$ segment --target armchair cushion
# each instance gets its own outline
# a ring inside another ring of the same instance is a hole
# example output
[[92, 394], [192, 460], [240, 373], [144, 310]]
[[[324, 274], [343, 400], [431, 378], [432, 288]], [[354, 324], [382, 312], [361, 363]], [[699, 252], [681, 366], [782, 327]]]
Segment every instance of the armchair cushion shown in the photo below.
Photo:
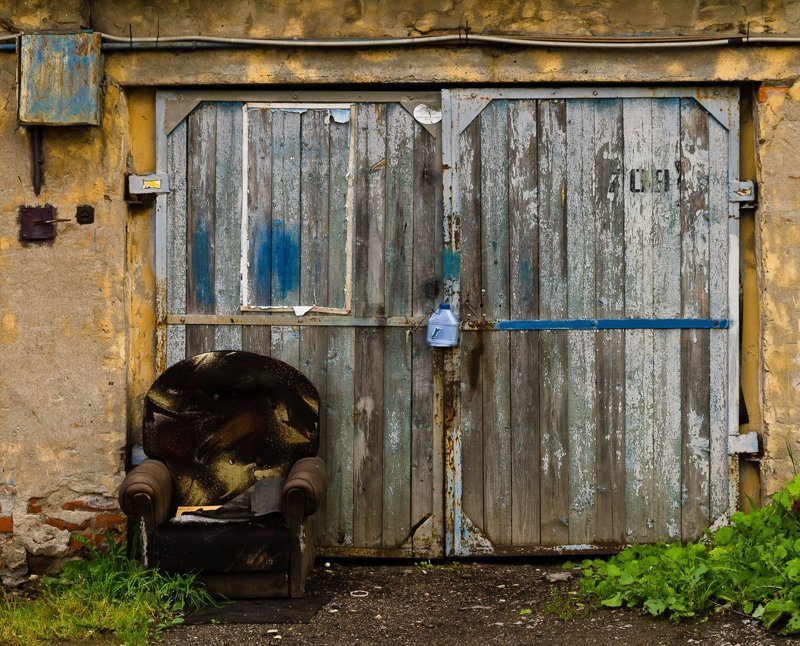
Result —
[[221, 573], [254, 571], [269, 572], [286, 570], [289, 562], [290, 533], [285, 523], [270, 519], [242, 520], [222, 520], [202, 519], [187, 521], [182, 518], [159, 525], [156, 529], [152, 545], [151, 557], [152, 563], [168, 571], [181, 572]]

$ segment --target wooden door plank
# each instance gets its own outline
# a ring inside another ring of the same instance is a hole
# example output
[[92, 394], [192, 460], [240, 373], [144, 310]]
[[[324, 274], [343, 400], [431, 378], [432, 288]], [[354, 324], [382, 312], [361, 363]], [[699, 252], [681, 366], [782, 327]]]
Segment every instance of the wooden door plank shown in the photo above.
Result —
[[[330, 405], [329, 396], [327, 390], [328, 381], [329, 329], [324, 327], [305, 326], [300, 328], [299, 341], [299, 370], [316, 386], [320, 400], [319, 423], [319, 442], [318, 455], [324, 458], [328, 452], [328, 417], [327, 410]], [[327, 506], [323, 505], [311, 518], [311, 530], [315, 536], [322, 537], [325, 531]], [[329, 473], [333, 476], [333, 469]]]
[[[379, 328], [364, 328], [355, 331], [355, 373], [354, 377], [355, 421], [353, 456], [355, 487], [354, 514], [354, 541], [358, 546], [377, 547], [382, 545], [383, 480], [384, 374], [384, 330]], [[385, 187], [386, 167], [386, 105], [363, 104], [358, 106], [356, 155], [355, 222], [356, 230], [354, 316], [385, 314], [384, 272]]]
[[355, 331], [355, 403], [354, 418], [355, 422], [353, 456], [355, 487], [354, 514], [354, 540], [357, 545], [367, 547], [378, 547], [382, 545], [382, 530], [384, 462], [383, 457], [384, 400], [384, 353], [385, 339], [384, 330], [380, 328], [362, 328]]
[[414, 136], [415, 120], [400, 104], [388, 104], [387, 109], [386, 158], [387, 169], [386, 182], [385, 248], [384, 263], [386, 316], [407, 315], [411, 314], [413, 243], [414, 173]]
[[[215, 179], [215, 306], [217, 314], [239, 314], [241, 301], [240, 295], [242, 210], [242, 111], [240, 103], [217, 103]], [[242, 334], [240, 326], [218, 325], [215, 329], [214, 349], [237, 350], [242, 348]]]
[[300, 280], [299, 303], [305, 305], [328, 305], [328, 260], [329, 192], [330, 188], [329, 167], [330, 154], [328, 128], [325, 120], [330, 120], [327, 110], [310, 109], [301, 114], [300, 213]]
[[[300, 289], [299, 302], [305, 305], [328, 305], [328, 267], [330, 184], [330, 140], [327, 122], [332, 122], [327, 110], [311, 109], [301, 114], [300, 221]], [[325, 407], [328, 403], [327, 384], [328, 330], [324, 328], [305, 327], [300, 330], [300, 369], [317, 388], [323, 408], [320, 412], [320, 438], [319, 455], [325, 456], [327, 452], [328, 433]], [[324, 535], [326, 507], [322, 507], [311, 519], [314, 533], [319, 536]]]
[[385, 338], [384, 400], [383, 439], [383, 479], [382, 546], [390, 548], [400, 547], [410, 534], [411, 492], [411, 390], [412, 377], [411, 338], [404, 328], [388, 328], [383, 331]]
[[[624, 99], [623, 104], [624, 133], [625, 244], [625, 316], [632, 318], [653, 318], [653, 261], [652, 228], [653, 199], [648, 182], [648, 174], [652, 161], [652, 99]], [[654, 414], [653, 390], [649, 385], [653, 383], [653, 330], [632, 330], [627, 332], [625, 342], [625, 444], [626, 482], [626, 539], [630, 542], [648, 542], [653, 540], [654, 472], [653, 424]]]
[[[457, 163], [455, 180], [461, 207], [460, 216], [460, 311], [462, 320], [477, 320], [482, 316], [480, 223], [481, 205], [480, 183], [481, 179], [481, 117], [479, 116], [458, 136]], [[480, 528], [484, 523], [484, 477], [482, 412], [483, 392], [481, 367], [483, 362], [483, 336], [478, 332], [462, 332], [460, 345], [461, 361], [461, 393], [462, 475], [462, 503], [464, 513]]]
[[[623, 160], [623, 118], [621, 100], [594, 101], [595, 138], [594, 161], [597, 175], [592, 200], [597, 225], [595, 251], [596, 264], [597, 318], [623, 318], [625, 313], [625, 288]], [[625, 428], [624, 424], [625, 392], [625, 342], [624, 330], [601, 331], [596, 336], [597, 401], [596, 456], [597, 492], [597, 516], [596, 541], [606, 543], [624, 543], [625, 525]]]
[[[509, 101], [509, 177], [508, 184], [510, 297], [509, 312], [512, 319], [538, 319], [539, 290], [538, 285], [539, 259], [537, 112], [536, 101], [532, 100]], [[531, 331], [510, 333], [510, 385], [512, 505], [512, 528], [511, 543], [515, 545], [537, 545], [540, 540], [539, 464], [540, 460], [539, 405], [539, 374], [538, 333]]]
[[[167, 164], [172, 191], [167, 196], [167, 314], [186, 313], [187, 279], [186, 264], [187, 250], [187, 121], [182, 121], [168, 137], [167, 156]], [[169, 326], [167, 330], [167, 367], [186, 357], [186, 326]]]
[[[414, 132], [412, 282], [412, 313], [416, 316], [428, 315], [435, 308], [441, 279], [442, 220], [441, 165], [437, 139], [421, 126], [415, 126]], [[421, 528], [426, 519], [433, 517], [441, 522], [443, 515], [442, 500], [436, 500], [435, 492], [442, 492], [443, 466], [436, 461], [441, 459], [441, 446], [435, 448], [435, 437], [442, 438], [434, 427], [434, 393], [433, 350], [426, 345], [426, 331], [423, 327], [413, 332], [412, 367], [411, 526]], [[441, 554], [441, 545], [435, 543], [435, 533], [422, 537], [417, 529], [414, 536], [413, 547], [415, 556], [435, 556]]]
[[[328, 495], [323, 513], [317, 524], [320, 546], [339, 547], [354, 545], [354, 475], [353, 470], [355, 333], [353, 329], [331, 329], [315, 339], [304, 337], [303, 341], [308, 343], [308, 357], [316, 356], [320, 349], [328, 345], [324, 369], [326, 382], [321, 414], [325, 427], [319, 453], [325, 457], [329, 475]], [[327, 263], [323, 267], [327, 288], [327, 305], [342, 308], [346, 303], [345, 287], [347, 278], [346, 247], [348, 240], [348, 177], [354, 170], [351, 166], [351, 122], [340, 123], [330, 118], [326, 130], [328, 159], [319, 161], [327, 166], [328, 180], [327, 207], [328, 222]]]
[[[328, 306], [343, 309], [346, 305], [347, 273], [353, 270], [347, 266], [348, 238], [347, 232], [352, 223], [348, 223], [348, 187], [350, 174], [355, 171], [351, 166], [351, 122], [339, 123], [331, 119], [328, 125], [329, 147], [329, 196], [328, 211], [329, 215], [328, 228], [328, 263], [327, 268]], [[352, 248], [348, 251], [352, 254]]]
[[[214, 242], [215, 224], [215, 164], [217, 135], [216, 130], [216, 105], [206, 103], [188, 117], [187, 213], [187, 313], [214, 313], [215, 307], [214, 281], [215, 269]], [[212, 350], [214, 345], [214, 327], [206, 325], [194, 325], [187, 328], [187, 356]]]
[[[300, 267], [301, 259], [300, 240], [301, 228], [300, 213], [301, 191], [301, 112], [276, 109], [272, 111], [272, 176], [271, 287], [271, 305], [300, 305]], [[295, 328], [274, 326], [272, 330], [271, 355], [294, 366], [299, 367], [299, 330]]]
[[299, 305], [300, 271], [300, 246], [301, 116], [300, 112], [276, 109], [272, 111], [272, 228], [271, 277], [272, 305]]
[[[709, 250], [709, 311], [711, 318], [729, 318], [728, 289], [729, 274], [728, 207], [728, 131], [715, 119], [709, 117], [709, 197], [710, 217]], [[729, 509], [729, 484], [728, 469], [730, 461], [727, 450], [729, 391], [728, 381], [733, 377], [728, 374], [728, 343], [733, 342], [729, 330], [715, 330], [710, 332], [710, 408], [709, 412], [710, 460], [710, 522], [714, 521]]]
[[[567, 277], [568, 291], [567, 316], [572, 319], [595, 318], [595, 217], [593, 196], [596, 182], [595, 165], [594, 101], [577, 99], [567, 102]], [[570, 501], [569, 524], [569, 543], [574, 544], [586, 544], [594, 539], [596, 527], [596, 400], [595, 332], [571, 331], [568, 335], [568, 378], [569, 488]]]
[[[539, 337], [540, 376], [541, 488], [541, 541], [543, 545], [565, 545], [569, 540], [569, 477], [567, 457], [569, 442], [567, 419], [567, 331], [544, 331]], [[539, 276], [540, 318], [565, 319], [567, 312], [566, 229], [566, 103], [561, 100], [539, 101], [539, 151], [538, 160], [540, 203], [540, 272]]]
[[272, 304], [272, 206], [273, 202], [272, 155], [273, 144], [272, 125], [272, 111], [268, 109], [248, 109], [248, 170], [247, 195], [243, 197], [247, 202], [248, 276], [248, 305], [266, 306]]
[[[708, 114], [692, 99], [681, 99], [681, 168], [682, 184], [681, 207], [682, 230], [681, 283], [682, 315], [686, 317], [709, 317], [708, 279], [709, 259], [708, 239], [709, 233], [709, 145]], [[682, 540], [697, 539], [708, 525], [710, 500], [709, 483], [710, 468], [709, 459], [709, 330], [683, 330], [682, 335], [682, 366], [681, 399], [684, 404], [682, 411], [682, 489], [684, 493], [682, 504]]]
[[[651, 179], [653, 202], [652, 233], [653, 257], [653, 315], [659, 318], [677, 318], [681, 317], [680, 296], [680, 261], [681, 257], [679, 159], [680, 139], [680, 110], [679, 99], [653, 99], [651, 107], [653, 134], [652, 161], [653, 175]], [[681, 491], [681, 399], [680, 330], [659, 330], [653, 334], [654, 375], [653, 380], [654, 424], [654, 486], [653, 511], [655, 540], [672, 541], [680, 538]]]
[[[247, 279], [248, 305], [271, 305], [272, 195], [272, 110], [250, 108], [247, 115], [247, 168], [248, 172], [247, 193], [243, 197], [247, 202]], [[271, 354], [271, 328], [267, 326], [242, 326], [242, 349], [267, 356]]]
[[333, 547], [350, 546], [354, 545], [354, 470], [353, 466], [354, 446], [354, 427], [353, 404], [354, 400], [355, 332], [353, 328], [333, 328], [328, 332], [329, 340], [327, 360], [327, 381], [326, 386], [327, 400], [322, 404], [327, 420], [327, 432], [325, 457], [329, 475], [322, 534], [320, 545]]
[[386, 205], [385, 200], [386, 168], [386, 106], [381, 104], [360, 104], [357, 109], [356, 164], [354, 193], [355, 215], [355, 244], [354, 311], [356, 316], [385, 315], [385, 295], [384, 238]]
[[[412, 384], [411, 355], [411, 338], [404, 329], [385, 329], [385, 368], [384, 375], [383, 482], [382, 543], [384, 547], [398, 547], [408, 538], [411, 525], [411, 388]], [[387, 108], [386, 159], [386, 206], [384, 267], [385, 271], [385, 304], [387, 317], [411, 314], [412, 270], [414, 159], [414, 119], [400, 104], [389, 104]]]
[[[483, 314], [490, 320], [509, 319], [509, 266], [508, 170], [508, 101], [494, 100], [481, 112], [481, 259]], [[482, 366], [483, 380], [483, 409], [482, 413], [484, 470], [484, 533], [494, 544], [507, 545], [511, 544], [511, 481], [510, 373], [509, 332], [482, 332], [484, 349]]]

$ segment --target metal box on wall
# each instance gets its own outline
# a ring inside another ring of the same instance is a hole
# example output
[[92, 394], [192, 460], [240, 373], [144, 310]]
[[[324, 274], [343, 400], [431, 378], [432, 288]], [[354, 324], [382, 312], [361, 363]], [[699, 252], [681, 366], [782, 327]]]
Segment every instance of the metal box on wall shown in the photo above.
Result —
[[101, 36], [96, 33], [74, 33], [70, 34], [33, 34], [20, 36], [19, 52], [18, 85], [19, 89], [18, 118], [21, 123], [27, 125], [100, 125], [100, 84], [102, 72], [101, 51]]

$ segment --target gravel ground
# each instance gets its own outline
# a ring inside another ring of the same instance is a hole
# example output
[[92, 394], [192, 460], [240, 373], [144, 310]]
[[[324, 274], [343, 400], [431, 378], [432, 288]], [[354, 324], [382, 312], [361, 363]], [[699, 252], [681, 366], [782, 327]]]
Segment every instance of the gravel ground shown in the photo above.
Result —
[[[577, 585], [575, 580], [551, 582], [546, 575], [565, 572], [558, 562], [503, 562], [433, 564], [319, 563], [308, 583], [309, 592], [328, 592], [334, 595], [309, 624], [239, 625], [211, 625], [178, 627], [161, 635], [160, 640], [166, 644], [302, 644], [346, 645], [355, 644], [417, 644], [432, 645], [513, 644], [604, 644], [649, 645], [664, 644], [775, 645], [800, 644], [800, 640], [780, 637], [763, 630], [758, 622], [732, 613], [718, 614], [707, 619], [676, 624], [634, 611], [615, 609], [576, 610], [566, 600]], [[352, 591], [367, 591], [367, 596], [352, 596]]]

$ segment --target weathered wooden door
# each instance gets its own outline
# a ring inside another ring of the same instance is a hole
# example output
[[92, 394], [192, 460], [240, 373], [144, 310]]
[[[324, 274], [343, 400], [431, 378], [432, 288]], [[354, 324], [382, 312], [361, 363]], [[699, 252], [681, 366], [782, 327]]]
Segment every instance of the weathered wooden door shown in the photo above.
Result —
[[316, 544], [321, 555], [442, 556], [444, 543], [442, 425], [435, 422], [435, 356], [426, 345], [422, 320], [433, 308], [441, 290], [442, 187], [438, 94], [276, 93], [189, 92], [160, 94], [158, 111], [160, 128], [159, 168], [168, 172], [173, 191], [159, 202], [157, 233], [162, 366], [211, 349], [244, 349], [275, 356], [301, 369], [319, 389], [323, 406], [320, 416], [322, 447], [330, 473], [328, 499], [315, 517]]
[[444, 266], [446, 295], [460, 315], [464, 330], [460, 348], [447, 358], [447, 375], [454, 386], [445, 405], [453, 409], [447, 421], [448, 554], [559, 552], [566, 545], [583, 552], [623, 543], [695, 538], [731, 505], [727, 435], [737, 432], [737, 357], [738, 251], [736, 205], [729, 201], [729, 181], [737, 166], [737, 91], [722, 88], [705, 90], [459, 90], [444, 93], [445, 235]]
[[[310, 376], [322, 394], [322, 450], [331, 472], [329, 497], [315, 527], [322, 555], [428, 556], [600, 549], [623, 542], [696, 538], [736, 497], [728, 478], [727, 436], [737, 431], [737, 209], [727, 193], [738, 162], [735, 90], [460, 90], [443, 92], [442, 123], [437, 123], [439, 93], [416, 94], [180, 92], [159, 95], [159, 169], [169, 172], [173, 192], [158, 203], [159, 351], [161, 366], [212, 348], [247, 349], [285, 359]], [[438, 300], [449, 300], [463, 323], [462, 346], [451, 351], [426, 348], [422, 324]]]

